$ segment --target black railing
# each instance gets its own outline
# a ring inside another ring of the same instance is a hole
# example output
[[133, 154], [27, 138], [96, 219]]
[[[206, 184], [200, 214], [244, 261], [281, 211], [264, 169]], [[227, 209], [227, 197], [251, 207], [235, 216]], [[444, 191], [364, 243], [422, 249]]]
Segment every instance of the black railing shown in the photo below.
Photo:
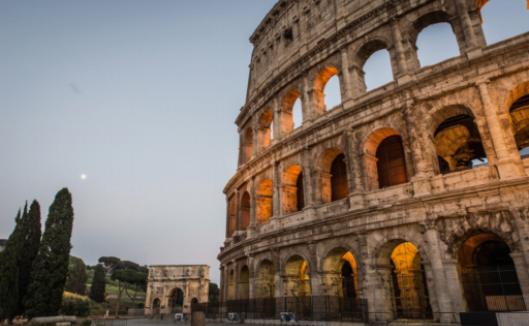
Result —
[[279, 319], [282, 313], [292, 313], [297, 320], [334, 321], [367, 322], [368, 317], [367, 300], [354, 298], [350, 299], [333, 296], [315, 296], [313, 297], [291, 297], [269, 298], [261, 298], [245, 300], [231, 300], [218, 304], [195, 304], [191, 307], [193, 311], [203, 311], [208, 319], [224, 319], [235, 316], [241, 319]]

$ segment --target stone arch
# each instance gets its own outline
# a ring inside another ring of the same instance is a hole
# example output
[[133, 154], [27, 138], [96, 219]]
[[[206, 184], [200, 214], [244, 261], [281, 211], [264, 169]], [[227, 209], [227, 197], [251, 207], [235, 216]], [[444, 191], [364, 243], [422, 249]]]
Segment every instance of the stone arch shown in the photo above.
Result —
[[168, 305], [171, 310], [171, 313], [179, 313], [183, 312], [184, 300], [184, 291], [180, 288], [176, 287], [171, 291], [169, 296]]
[[[490, 0], [477, 0], [472, 2], [479, 14], [484, 37], [488, 45], [490, 45], [524, 33], [529, 29], [529, 24], [526, 22], [529, 21], [529, 11], [527, 11], [523, 1], [516, 1], [517, 6], [505, 5], [504, 1], [498, 0], [488, 1]], [[510, 24], [517, 27], [513, 29], [509, 28], [505, 29], [503, 17], [507, 16], [515, 22], [519, 22], [521, 23]], [[497, 17], [493, 14], [501, 8], [504, 12], [505, 16], [503, 14]]]
[[227, 300], [235, 300], [236, 298], [236, 280], [235, 271], [233, 268], [229, 268], [228, 272], [227, 287]]
[[465, 300], [469, 311], [497, 311], [524, 310], [525, 304], [515, 264], [510, 255], [512, 251], [508, 244], [496, 233], [473, 231], [466, 237], [458, 251], [458, 264]]
[[281, 203], [283, 208], [283, 212], [286, 214], [297, 212], [303, 210], [304, 206], [304, 193], [303, 176], [302, 169], [301, 165], [295, 164], [290, 166], [283, 172], [282, 179], [282, 194]]
[[385, 306], [392, 309], [391, 312], [394, 318], [418, 319], [432, 319], [433, 315], [431, 306], [428, 281], [424, 265], [426, 257], [416, 244], [404, 239], [393, 239], [385, 242], [375, 253], [378, 271], [381, 278], [383, 289], [383, 298], [377, 298], [386, 301]]
[[[388, 41], [377, 38], [368, 41], [362, 45], [356, 53], [354, 60], [356, 68], [360, 70], [360, 79], [357, 86], [362, 92], [369, 90], [382, 85], [383, 83], [378, 83], [374, 86], [370, 87], [366, 81], [368, 81], [373, 73], [366, 68], [366, 63], [377, 53], [381, 51], [387, 51], [389, 58], [389, 62], [386, 63], [386, 68], [390, 68], [392, 73], [392, 80], [397, 72], [395, 60], [396, 60], [395, 55], [388, 45]], [[390, 82], [391, 80], [387, 80], [386, 82]]]
[[273, 215], [273, 180], [266, 178], [261, 180], [257, 185], [255, 193], [256, 197], [256, 219], [258, 224], [264, 224], [268, 222]]
[[241, 300], [245, 300], [249, 299], [249, 295], [250, 273], [249, 269], [247, 265], [243, 265], [240, 269], [239, 271], [238, 286], [238, 299]]
[[250, 223], [250, 219], [251, 203], [250, 195], [248, 191], [244, 191], [241, 196], [240, 202], [239, 217], [239, 230], [246, 230], [248, 227]]
[[309, 261], [299, 254], [294, 254], [287, 259], [284, 268], [284, 288], [287, 297], [311, 297], [311, 283], [310, 266]]
[[228, 203], [228, 221], [227, 234], [230, 238], [237, 229], [237, 200], [235, 195], [233, 195], [229, 198]]
[[275, 268], [274, 263], [268, 259], [264, 259], [259, 262], [257, 269], [255, 283], [255, 298], [273, 298], [275, 295]]
[[345, 155], [342, 150], [335, 148], [331, 148], [324, 151], [320, 160], [320, 164], [321, 178], [320, 182], [321, 186], [321, 198], [322, 202], [327, 203], [345, 198], [347, 197], [349, 193], [347, 171], [347, 164]]
[[352, 252], [342, 247], [335, 247], [326, 254], [322, 261], [323, 281], [327, 295], [339, 297], [350, 300], [354, 300], [361, 296], [361, 290], [359, 284], [359, 268], [357, 260]]
[[[418, 62], [421, 67], [433, 65], [453, 57], [459, 56], [465, 46], [462, 40], [458, 40], [458, 36], [455, 28], [459, 27], [446, 11], [433, 11], [418, 18], [413, 24], [413, 31], [412, 36], [416, 51]], [[434, 39], [429, 38], [431, 32], [435, 32], [438, 38], [441, 38], [444, 42], [449, 44], [444, 44], [445, 50], [440, 56]], [[421, 40], [426, 42], [421, 50], [419, 44]], [[450, 46], [453, 41], [453, 47]], [[435, 58], [431, 59], [432, 55]], [[424, 50], [424, 57], [422, 54]]]
[[441, 109], [432, 114], [432, 138], [438, 160], [437, 171], [443, 174], [484, 165], [486, 165], [488, 161], [480, 133], [471, 110], [464, 106], [460, 105], [452, 105]]
[[258, 121], [258, 142], [260, 150], [263, 150], [269, 147], [273, 138], [273, 112], [271, 108], [266, 108], [260, 115]]
[[519, 238], [512, 222], [513, 218], [512, 214], [506, 210], [500, 211], [487, 211], [472, 213], [466, 215], [442, 217], [438, 218], [436, 222], [436, 228], [439, 232], [440, 238], [446, 245], [447, 253], [457, 259], [457, 249], [461, 247], [463, 243], [470, 236], [480, 233], [491, 233], [496, 235], [506, 242], [512, 251], [518, 251]]
[[285, 94], [281, 100], [280, 126], [281, 134], [283, 135], [287, 135], [292, 132], [295, 128], [300, 126], [295, 126], [294, 119], [295, 112], [293, 111], [297, 108], [296, 102], [301, 101], [301, 92], [298, 88], [294, 88], [289, 91]]
[[[339, 74], [339, 70], [333, 65], [327, 65], [318, 73], [314, 80], [313, 90], [314, 92], [314, 99], [315, 109], [317, 113], [321, 114], [333, 108], [334, 104], [330, 108], [326, 99], [329, 94], [327, 92], [328, 90], [327, 86], [332, 79], [337, 78], [338, 80], [338, 86], [340, 85]], [[337, 94], [330, 94], [333, 97], [338, 97], [340, 102], [336, 104], [341, 103], [341, 99], [340, 86], [337, 89]]]
[[381, 128], [376, 130], [368, 136], [363, 146], [365, 167], [366, 171], [367, 183], [371, 189], [378, 189], [408, 182], [408, 174], [406, 164], [403, 141], [399, 132], [391, 128]]
[[152, 302], [152, 314], [155, 316], [159, 315], [161, 311], [161, 300], [157, 297], [158, 298], [154, 298]]
[[507, 106], [510, 117], [512, 131], [518, 151], [519, 151], [521, 156], [525, 158], [529, 156], [529, 82], [525, 82], [515, 87], [509, 94], [507, 98], [505, 108]]
[[243, 132], [242, 134], [241, 145], [241, 149], [242, 163], [246, 163], [247, 162], [252, 158], [253, 154], [253, 131], [251, 127], [247, 127]]
[[424, 14], [417, 19], [411, 24], [409, 37], [411, 42], [415, 47], [415, 50], [417, 50], [416, 46], [418, 37], [421, 32], [426, 28], [430, 26], [435, 24], [446, 23], [450, 25], [455, 36], [456, 40], [458, 44], [459, 53], [462, 53], [466, 46], [463, 32], [455, 16], [444, 10], [440, 9], [441, 10], [435, 10]]

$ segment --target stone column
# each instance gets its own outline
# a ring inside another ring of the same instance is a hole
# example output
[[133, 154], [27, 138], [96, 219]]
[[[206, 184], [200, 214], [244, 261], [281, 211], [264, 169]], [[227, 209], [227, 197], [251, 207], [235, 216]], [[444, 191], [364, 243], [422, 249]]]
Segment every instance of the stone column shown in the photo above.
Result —
[[365, 295], [368, 302], [369, 318], [369, 323], [374, 323], [382, 321], [390, 321], [394, 319], [394, 300], [391, 270], [391, 266], [378, 266], [374, 267], [370, 267], [366, 268], [367, 291], [366, 291]]
[[305, 208], [312, 208], [315, 202], [314, 193], [315, 193], [313, 175], [313, 163], [311, 157], [310, 148], [306, 147], [303, 151], [302, 156], [302, 163], [301, 161], [304, 190]]
[[[468, 54], [475, 50], [486, 46], [482, 28], [481, 27], [481, 22], [478, 24], [474, 23], [469, 13], [469, 9], [466, 1], [452, 0], [458, 14], [459, 22], [462, 30], [466, 45], [463, 51]], [[476, 14], [479, 16], [479, 12], [477, 10]]]
[[347, 48], [343, 48], [341, 51], [341, 69], [339, 79], [340, 77], [340, 85], [341, 91], [342, 103], [345, 102], [353, 97], [352, 84], [352, 79], [350, 73], [349, 65], [350, 65], [349, 61]]
[[304, 76], [302, 83], [301, 91], [302, 113], [303, 117], [302, 118], [302, 124], [309, 123], [314, 119], [315, 115], [314, 91], [312, 86], [309, 80], [308, 76]]
[[344, 146], [344, 153], [346, 160], [346, 164], [348, 191], [350, 195], [356, 190], [355, 185], [355, 180], [353, 168], [353, 163], [352, 142], [351, 143], [352, 137], [352, 132], [346, 130], [342, 135], [343, 142]]
[[483, 81], [476, 84], [479, 90], [488, 128], [491, 135], [492, 141], [497, 159], [496, 165], [501, 179], [512, 179], [522, 177], [525, 175], [522, 163], [517, 151], [513, 152], [512, 147], [517, 148], [512, 144], [508, 144], [506, 140], [507, 140], [506, 130], [502, 127], [498, 118], [498, 111], [490, 97], [488, 87], [488, 81]]
[[255, 232], [257, 223], [256, 220], [256, 200], [255, 177], [256, 176], [252, 177], [249, 183], [250, 191], [250, 222], [247, 231], [247, 236], [248, 238], [252, 237]]
[[392, 23], [392, 33], [393, 41], [394, 45], [391, 50], [396, 52], [391, 54], [392, 60], [392, 67], [395, 78], [395, 80], [399, 80], [410, 73], [407, 60], [407, 56], [406, 51], [403, 45], [403, 41], [401, 33], [401, 30], [398, 19], [394, 19]]
[[281, 176], [280, 165], [278, 162], [274, 162], [273, 165], [273, 172], [272, 170], [273, 176], [273, 216], [277, 218], [278, 217], [282, 215], [281, 211], [281, 199], [280, 201], [281, 193]]
[[256, 272], [254, 267], [255, 265], [255, 258], [252, 256], [248, 256], [248, 260], [249, 278], [249, 285], [248, 283], [249, 290], [249, 294], [248, 298], [251, 299], [255, 298], [255, 288]]
[[460, 312], [465, 312], [467, 309], [466, 301], [465, 301], [463, 288], [458, 269], [456, 258], [444, 259], [443, 265], [446, 281], [444, 285], [450, 297], [452, 305], [452, 312], [454, 313], [454, 317], [458, 322], [458, 317]]
[[272, 105], [273, 119], [272, 123], [273, 127], [273, 137], [272, 142], [274, 143], [280, 141], [281, 137], [282, 137], [281, 130], [281, 109], [279, 101], [276, 97], [272, 101]]
[[364, 94], [366, 93], [366, 87], [364, 77], [364, 72], [362, 68], [357, 65], [353, 64], [350, 69], [351, 87], [351, 95], [353, 99], [359, 98], [360, 97]]
[[433, 276], [433, 281], [439, 308], [440, 322], [443, 323], [450, 323], [455, 322], [452, 312], [454, 311], [454, 307], [452, 305], [452, 300], [449, 292], [446, 286], [448, 283], [445, 277], [438, 232], [432, 225], [428, 225], [424, 235], [428, 246], [429, 259]]
[[529, 270], [525, 261], [523, 253], [518, 251], [511, 253], [511, 257], [513, 260], [515, 267], [518, 279], [522, 293], [526, 306], [529, 306]]

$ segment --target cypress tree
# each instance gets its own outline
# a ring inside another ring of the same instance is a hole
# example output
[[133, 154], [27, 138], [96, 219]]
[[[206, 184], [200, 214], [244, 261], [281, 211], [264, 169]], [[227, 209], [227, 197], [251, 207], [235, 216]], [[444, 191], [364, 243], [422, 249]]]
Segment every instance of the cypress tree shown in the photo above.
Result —
[[[4, 249], [0, 254], [0, 320], [8, 319], [10, 321], [16, 316], [20, 296], [19, 293], [19, 273], [18, 256], [22, 243], [22, 234], [21, 230], [22, 220], [20, 210], [19, 210], [15, 219], [16, 224], [14, 230], [9, 237], [7, 241]], [[24, 214], [26, 214], [26, 210], [25, 208]]]
[[102, 265], [98, 264], [95, 268], [94, 274], [90, 291], [90, 298], [96, 302], [101, 303], [105, 301], [105, 288], [106, 286], [105, 271]]
[[18, 256], [19, 276], [19, 300], [17, 313], [18, 315], [23, 314], [24, 310], [23, 299], [25, 296], [29, 287], [31, 270], [32, 270], [32, 265], [37, 255], [39, 247], [41, 234], [41, 226], [40, 205], [35, 199], [31, 205], [28, 213], [22, 217], [22, 227], [23, 241], [21, 250]]
[[70, 241], [71, 237], [74, 215], [71, 195], [67, 188], [64, 188], [56, 194], [54, 201], [50, 207], [45, 229], [39, 248], [37, 256], [34, 261], [31, 276], [31, 280], [25, 301], [26, 313], [29, 317], [42, 316], [50, 316], [58, 313], [61, 306], [64, 288], [68, 271], [69, 254], [71, 249]]
[[82, 259], [78, 258], [79, 257], [70, 256], [68, 274], [65, 286], [65, 290], [71, 292], [76, 293], [81, 295], [85, 295], [86, 291], [86, 280], [87, 282], [86, 266]]

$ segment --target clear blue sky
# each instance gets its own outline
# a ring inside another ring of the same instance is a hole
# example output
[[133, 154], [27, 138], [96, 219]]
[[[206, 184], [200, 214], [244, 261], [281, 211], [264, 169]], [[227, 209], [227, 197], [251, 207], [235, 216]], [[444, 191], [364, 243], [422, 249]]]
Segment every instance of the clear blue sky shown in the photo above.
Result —
[[[144, 264], [179, 263], [206, 263], [212, 266], [212, 279], [218, 281], [217, 255], [225, 234], [225, 200], [221, 189], [236, 169], [238, 138], [233, 122], [245, 98], [251, 49], [248, 38], [275, 0], [106, 1], [100, 0], [83, 1], [51, 0], [44, 1], [2, 0], [0, 6], [0, 237], [5, 239], [12, 230], [17, 209], [27, 200], [38, 199], [43, 207], [43, 219], [55, 193], [63, 186], [68, 186], [74, 195], [75, 215], [72, 252], [92, 265], [101, 255], [112, 255]], [[492, 0], [485, 12], [485, 29], [490, 43], [529, 30], [529, 11], [525, 10], [525, 0]], [[435, 41], [431, 45], [444, 44], [443, 26], [429, 31]], [[440, 54], [447, 56], [455, 47], [443, 46], [442, 51], [432, 51], [429, 60]], [[373, 84], [384, 80], [382, 72], [376, 72]], [[383, 67], [375, 61], [384, 59], [384, 55], [372, 59], [373, 67]]]

